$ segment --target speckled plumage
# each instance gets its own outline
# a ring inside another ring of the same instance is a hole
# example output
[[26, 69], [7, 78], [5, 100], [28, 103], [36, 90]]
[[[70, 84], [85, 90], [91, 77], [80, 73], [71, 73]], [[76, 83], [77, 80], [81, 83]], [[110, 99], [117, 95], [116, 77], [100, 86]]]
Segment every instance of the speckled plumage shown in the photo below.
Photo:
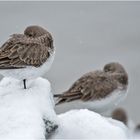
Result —
[[[62, 103], [70, 102], [75, 100], [88, 101], [100, 100], [110, 95], [111, 95], [112, 92], [116, 90], [124, 90], [127, 88], [128, 82], [128, 78], [127, 74], [124, 69], [120, 64], [116, 63], [109, 63], [111, 64], [106, 64], [108, 65], [107, 68], [111, 65], [115, 66], [115, 68], [114, 72], [109, 72], [112, 70], [104, 71], [106, 70], [100, 71], [102, 70], [98, 71], [90, 72], [84, 75], [75, 82], [67, 91], [62, 94], [54, 95], [54, 97], [57, 97], [57, 101], [56, 105], [58, 105]], [[121, 66], [124, 71], [118, 72], [121, 70]], [[119, 67], [119, 71], [117, 71], [117, 66]]]
[[[31, 26], [30, 28], [32, 28], [33, 32], [37, 34], [35, 35], [33, 34], [29, 36], [28, 34], [31, 32], [29, 29], [29, 27], [27, 27], [25, 34], [16, 34], [12, 35], [10, 39], [4, 43], [0, 49], [0, 69], [11, 69], [20, 68], [24, 68], [27, 66], [31, 66], [38, 67], [42, 65], [50, 56], [50, 54], [54, 49], [53, 44], [53, 40], [51, 34], [44, 29], [40, 27], [36, 26]], [[42, 30], [43, 32], [41, 35], [40, 33]], [[39, 34], [36, 33], [38, 33], [39, 31]]]
[[44, 73], [48, 71], [53, 61], [55, 53], [55, 50], [53, 44], [53, 39], [50, 33], [46, 30], [39, 26], [30, 26], [25, 29], [24, 34], [15, 34], [11, 35], [10, 39], [9, 39], [1, 46], [0, 51], [0, 74], [7, 77], [12, 77], [18, 79], [23, 80], [24, 86], [25, 89], [26, 87], [26, 80], [24, 79], [31, 79], [36, 78], [43, 75]]

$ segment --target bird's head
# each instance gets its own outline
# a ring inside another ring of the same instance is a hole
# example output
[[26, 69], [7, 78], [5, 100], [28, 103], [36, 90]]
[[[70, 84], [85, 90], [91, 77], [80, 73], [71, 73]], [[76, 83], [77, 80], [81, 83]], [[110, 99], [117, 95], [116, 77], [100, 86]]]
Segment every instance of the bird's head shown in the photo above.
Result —
[[111, 63], [105, 65], [103, 70], [105, 70], [103, 71], [109, 74], [111, 74], [112, 77], [115, 77], [113, 78], [117, 80], [117, 81], [120, 85], [121, 86], [126, 87], [128, 84], [128, 74], [127, 73], [121, 64], [117, 63], [113, 63], [115, 62]]
[[48, 34], [47, 30], [46, 30], [39, 26], [33, 25], [34, 26], [29, 26], [24, 30], [24, 34], [29, 37], [37, 37], [41, 36], [45, 34]]
[[112, 62], [113, 63], [109, 63], [104, 66], [104, 71], [110, 73], [126, 73], [126, 72], [122, 65], [118, 63]]

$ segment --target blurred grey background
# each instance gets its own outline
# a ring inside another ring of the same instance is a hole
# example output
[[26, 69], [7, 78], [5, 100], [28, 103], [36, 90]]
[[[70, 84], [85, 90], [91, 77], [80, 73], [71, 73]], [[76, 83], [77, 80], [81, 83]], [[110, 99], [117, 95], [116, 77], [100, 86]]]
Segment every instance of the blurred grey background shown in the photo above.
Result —
[[140, 122], [140, 108], [139, 110], [140, 102], [140, 94], [139, 92], [140, 82], [140, 17], [140, 2], [0, 2], [0, 44], [2, 45], [8, 38], [10, 34], [23, 32], [26, 26], [31, 25], [40, 25], [46, 27], [52, 34], [54, 38], [56, 49], [56, 55], [55, 60], [50, 71], [44, 76], [51, 81], [54, 94], [60, 93], [65, 90], [69, 88], [73, 82], [83, 74], [92, 70], [101, 69], [106, 63], [114, 61], [121, 62], [119, 63], [123, 64], [128, 72], [130, 80], [130, 85], [128, 95], [124, 102], [121, 103], [120, 106], [124, 107], [128, 113], [130, 117], [136, 122]]

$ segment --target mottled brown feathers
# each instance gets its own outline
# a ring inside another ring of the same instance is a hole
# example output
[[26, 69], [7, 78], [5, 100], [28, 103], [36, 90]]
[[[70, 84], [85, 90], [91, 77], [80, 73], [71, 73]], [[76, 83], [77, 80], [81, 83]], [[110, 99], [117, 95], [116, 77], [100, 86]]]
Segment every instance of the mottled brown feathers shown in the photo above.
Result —
[[32, 25], [31, 27], [28, 27], [28, 28], [33, 30], [34, 33], [36, 33], [36, 36], [29, 36], [22, 34], [16, 34], [12, 35], [10, 39], [4, 43], [0, 49], [0, 69], [19, 68], [23, 68], [27, 66], [31, 66], [38, 67], [40, 66], [49, 58], [50, 54], [53, 50], [53, 41], [51, 35], [47, 31], [42, 34], [40, 33], [38, 37], [37, 35], [37, 33], [42, 31], [39, 31], [40, 27], [36, 26], [37, 27], [32, 29]]
[[67, 91], [62, 94], [57, 95], [53, 96], [58, 98], [58, 101], [56, 105], [65, 102], [69, 102], [74, 100], [91, 101], [95, 100], [99, 100], [103, 98], [104, 98], [109, 95], [114, 91], [120, 88], [120, 87], [124, 90], [126, 85], [127, 87], [128, 81], [122, 82], [123, 83], [119, 82], [123, 79], [127, 79], [128, 80], [127, 74], [125, 73], [109, 73], [102, 71], [93, 71], [95, 72], [90, 72], [84, 75], [75, 82]]
[[78, 98], [84, 101], [90, 100], [94, 100], [104, 98], [108, 94], [117, 88], [117, 86], [115, 80], [114, 80], [105, 73], [104, 72], [94, 71], [96, 72], [91, 72], [83, 76], [74, 83], [69, 90], [64, 93], [65, 94], [60, 95], [61, 100], [58, 102], [60, 103], [62, 99], [63, 101], [65, 100], [66, 102], [78, 99]]

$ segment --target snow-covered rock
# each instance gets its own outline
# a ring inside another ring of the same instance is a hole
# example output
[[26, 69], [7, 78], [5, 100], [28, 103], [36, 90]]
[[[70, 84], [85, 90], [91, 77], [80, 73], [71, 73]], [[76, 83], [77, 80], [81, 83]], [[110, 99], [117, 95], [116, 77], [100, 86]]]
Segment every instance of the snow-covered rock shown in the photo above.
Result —
[[39, 79], [27, 81], [27, 89], [23, 89], [23, 82], [12, 78], [4, 78], [0, 83], [0, 140], [30, 140], [34, 140], [45, 139], [45, 135], [48, 136], [48, 132], [56, 128], [57, 126], [57, 122], [56, 115], [54, 111], [54, 104], [49, 81], [42, 78], [37, 78]]
[[56, 133], [53, 135], [52, 136], [53, 139], [96, 139], [100, 138], [107, 139], [114, 139], [112, 138], [119, 139], [126, 139], [128, 136], [128, 130], [123, 123], [120, 122], [116, 120], [114, 120], [110, 118], [106, 118], [94, 112], [90, 111], [86, 109], [81, 109], [83, 110], [74, 110], [67, 112], [63, 114], [58, 115], [60, 125]]

